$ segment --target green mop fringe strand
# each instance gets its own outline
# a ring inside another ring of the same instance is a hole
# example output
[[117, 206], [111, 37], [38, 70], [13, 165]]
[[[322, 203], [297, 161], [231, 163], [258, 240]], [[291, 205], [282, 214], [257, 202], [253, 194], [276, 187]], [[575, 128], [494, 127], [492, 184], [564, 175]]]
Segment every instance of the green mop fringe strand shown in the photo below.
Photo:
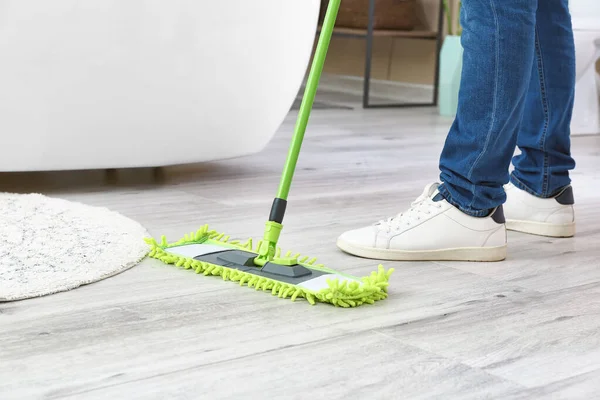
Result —
[[[230, 237], [209, 229], [208, 225], [204, 225], [198, 231], [185, 235], [183, 239], [173, 243], [168, 243], [166, 237], [162, 236], [160, 245], [154, 238], [144, 239], [151, 247], [149, 256], [168, 264], [174, 265], [181, 268], [194, 270], [198, 274], [202, 274], [206, 276], [220, 276], [223, 280], [237, 282], [242, 286], [247, 286], [256, 290], [269, 291], [280, 298], [289, 298], [293, 301], [299, 298], [305, 298], [312, 306], [318, 302], [332, 304], [337, 307], [357, 307], [364, 304], [370, 304], [388, 297], [387, 290], [389, 279], [394, 269], [385, 270], [383, 266], [379, 264], [378, 271], [360, 279], [362, 283], [350, 280], [327, 280], [328, 287], [317, 292], [238, 270], [217, 265], [170, 253], [165, 249], [190, 244], [202, 244], [208, 240], [217, 241], [230, 247], [248, 251], [256, 252], [260, 246], [260, 242], [253, 248], [252, 238], [242, 244], [238, 241], [230, 241]], [[313, 269], [335, 273], [340, 273], [327, 268], [320, 264], [315, 264], [316, 259], [287, 252], [285, 256], [292, 256], [297, 257], [299, 262], [309, 266]], [[276, 257], [280, 257], [282, 250], [278, 248]]]

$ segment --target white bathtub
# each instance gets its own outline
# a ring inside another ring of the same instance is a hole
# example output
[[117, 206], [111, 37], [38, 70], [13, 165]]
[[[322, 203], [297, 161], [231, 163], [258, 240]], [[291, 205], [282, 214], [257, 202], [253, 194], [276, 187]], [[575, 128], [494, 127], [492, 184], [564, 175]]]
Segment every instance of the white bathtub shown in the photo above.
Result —
[[288, 112], [301, 85], [311, 55], [319, 9], [319, 0], [222, 0], [216, 1], [172, 0], [0, 0], [0, 130], [1, 144], [0, 171], [52, 170], [162, 166], [235, 157], [259, 152], [268, 143]]

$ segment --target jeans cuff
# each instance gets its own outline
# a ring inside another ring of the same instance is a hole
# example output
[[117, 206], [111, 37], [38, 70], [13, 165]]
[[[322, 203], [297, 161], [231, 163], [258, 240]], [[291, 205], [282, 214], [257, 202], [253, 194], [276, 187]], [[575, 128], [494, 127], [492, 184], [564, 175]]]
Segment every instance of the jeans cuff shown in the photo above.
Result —
[[445, 188], [444, 183], [438, 187], [439, 194], [440, 193], [448, 203], [457, 208], [462, 212], [470, 216], [479, 218], [489, 216], [492, 210], [476, 210], [468, 207], [464, 207], [456, 202], [452, 197], [448, 190]]
[[565, 189], [568, 185], [560, 188], [554, 192], [549, 195], [543, 195], [532, 190], [528, 187], [513, 174], [510, 175], [510, 180], [513, 185], [519, 189], [524, 191], [536, 197], [544, 199], [551, 198], [555, 197]]
[[513, 185], [519, 189], [524, 191], [533, 196], [540, 198], [542, 198], [541, 194], [535, 192], [528, 187], [522, 182], [512, 174], [510, 176], [510, 181]]

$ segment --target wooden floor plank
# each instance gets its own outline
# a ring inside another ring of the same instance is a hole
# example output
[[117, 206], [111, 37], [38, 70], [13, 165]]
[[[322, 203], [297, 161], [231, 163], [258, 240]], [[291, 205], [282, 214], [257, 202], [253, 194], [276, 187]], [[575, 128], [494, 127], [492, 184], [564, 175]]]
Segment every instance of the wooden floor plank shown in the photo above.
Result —
[[[20, 302], [0, 303], [0, 399], [78, 398], [206, 398], [225, 399], [250, 398], [457, 398], [578, 398], [580, 393], [597, 393], [600, 388], [600, 234], [597, 206], [600, 176], [600, 137], [573, 137], [573, 152], [579, 164], [573, 175], [577, 203], [578, 237], [558, 240], [509, 233], [509, 259], [500, 263], [383, 263], [396, 269], [391, 281], [389, 300], [350, 311], [286, 300], [150, 260], [118, 276], [65, 293]], [[427, 109], [393, 110], [355, 110], [317, 110], [312, 117], [292, 188], [281, 245], [317, 257], [328, 266], [358, 275], [369, 274], [380, 262], [347, 256], [334, 247], [336, 236], [345, 231], [400, 212], [438, 175], [437, 162], [450, 121]], [[119, 171], [121, 180], [108, 184], [100, 171], [0, 174], [0, 191], [37, 192], [113, 209], [141, 222], [154, 237], [164, 234], [173, 241], [206, 223], [237, 238], [260, 237], [277, 185], [295, 120], [292, 112], [270, 145], [259, 155], [212, 163], [164, 168], [158, 182], [151, 170]]]

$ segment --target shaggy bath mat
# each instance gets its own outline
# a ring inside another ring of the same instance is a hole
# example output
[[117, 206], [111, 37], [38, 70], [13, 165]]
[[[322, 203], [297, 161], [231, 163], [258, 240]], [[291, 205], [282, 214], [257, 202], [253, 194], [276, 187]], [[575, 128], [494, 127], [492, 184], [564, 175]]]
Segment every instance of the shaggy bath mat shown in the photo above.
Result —
[[136, 265], [148, 252], [149, 248], [143, 239], [149, 235], [140, 224], [105, 208], [93, 207], [82, 204], [35, 194], [18, 194], [0, 193], [0, 301], [20, 300], [65, 291], [110, 277]]

